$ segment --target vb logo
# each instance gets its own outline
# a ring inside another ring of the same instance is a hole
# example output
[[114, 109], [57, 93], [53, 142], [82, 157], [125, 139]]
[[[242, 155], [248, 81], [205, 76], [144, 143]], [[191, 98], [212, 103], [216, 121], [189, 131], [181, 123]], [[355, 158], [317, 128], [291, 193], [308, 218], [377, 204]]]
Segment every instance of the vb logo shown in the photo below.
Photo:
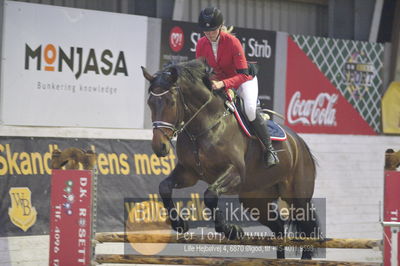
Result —
[[15, 225], [20, 228], [24, 231], [27, 231], [36, 221], [37, 213], [36, 209], [32, 206], [31, 199], [31, 192], [29, 188], [25, 187], [18, 187], [9, 189], [9, 193], [11, 201], [11, 206], [8, 211], [11, 222]]

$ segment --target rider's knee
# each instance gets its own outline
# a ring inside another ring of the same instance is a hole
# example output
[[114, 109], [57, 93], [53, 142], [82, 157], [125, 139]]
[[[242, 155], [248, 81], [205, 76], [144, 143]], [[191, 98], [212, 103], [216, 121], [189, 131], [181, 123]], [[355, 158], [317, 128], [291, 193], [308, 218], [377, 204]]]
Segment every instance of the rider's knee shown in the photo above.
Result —
[[255, 104], [254, 106], [249, 106], [245, 108], [245, 112], [247, 117], [249, 120], [250, 121], [254, 121], [256, 118], [256, 112], [257, 108]]

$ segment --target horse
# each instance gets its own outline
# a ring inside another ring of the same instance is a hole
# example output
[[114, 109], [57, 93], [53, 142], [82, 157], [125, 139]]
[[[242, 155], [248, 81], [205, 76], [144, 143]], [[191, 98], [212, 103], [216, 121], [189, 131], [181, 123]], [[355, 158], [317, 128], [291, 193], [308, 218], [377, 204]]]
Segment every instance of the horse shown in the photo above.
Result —
[[[302, 209], [316, 219], [312, 219], [291, 221], [298, 232], [302, 232], [306, 236], [311, 236], [318, 226], [315, 208], [308, 208], [314, 192], [316, 172], [316, 161], [305, 141], [288, 127], [282, 126], [287, 134], [287, 140], [273, 143], [281, 163], [268, 169], [263, 162], [263, 148], [257, 138], [246, 136], [239, 127], [235, 118], [224, 105], [226, 99], [212, 89], [207, 64], [200, 60], [193, 60], [187, 62], [168, 65], [152, 76], [142, 65], [142, 74], [150, 83], [147, 103], [150, 108], [153, 127], [152, 150], [159, 157], [167, 156], [174, 144], [170, 140], [176, 136], [176, 146], [177, 164], [171, 173], [159, 184], [159, 194], [170, 217], [178, 217], [170, 220], [172, 228], [179, 232], [187, 232], [189, 228], [186, 221], [178, 215], [172, 196], [173, 190], [193, 186], [200, 180], [204, 181], [209, 185], [204, 194], [204, 204], [213, 214], [212, 218], [216, 232], [223, 233], [228, 239], [240, 239], [244, 232], [239, 225], [226, 221], [224, 214], [218, 207], [218, 202], [221, 195], [237, 195], [243, 207], [261, 210], [259, 214], [260, 222], [270, 228], [274, 235], [284, 236], [285, 232], [285, 221], [280, 215], [278, 219], [269, 219], [264, 200], [268, 199], [268, 204], [280, 200], [296, 209]], [[312, 259], [313, 250], [302, 249], [302, 259]], [[285, 258], [284, 249], [280, 246], [277, 251], [277, 258]]]

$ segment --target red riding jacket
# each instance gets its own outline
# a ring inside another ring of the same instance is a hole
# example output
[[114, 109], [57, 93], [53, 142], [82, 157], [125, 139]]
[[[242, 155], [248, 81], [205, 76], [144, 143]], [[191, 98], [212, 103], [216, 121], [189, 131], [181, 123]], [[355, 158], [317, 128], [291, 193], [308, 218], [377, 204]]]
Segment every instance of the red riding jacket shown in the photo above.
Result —
[[254, 78], [250, 75], [248, 75], [248, 67], [243, 48], [239, 40], [234, 36], [228, 33], [220, 31], [220, 33], [217, 54], [217, 59], [216, 61], [212, 49], [211, 42], [204, 36], [198, 40], [196, 51], [196, 58], [202, 57], [205, 58], [210, 67], [212, 67], [215, 73], [214, 79], [223, 81], [225, 85], [225, 89], [235, 88], [236, 89], [243, 83]]

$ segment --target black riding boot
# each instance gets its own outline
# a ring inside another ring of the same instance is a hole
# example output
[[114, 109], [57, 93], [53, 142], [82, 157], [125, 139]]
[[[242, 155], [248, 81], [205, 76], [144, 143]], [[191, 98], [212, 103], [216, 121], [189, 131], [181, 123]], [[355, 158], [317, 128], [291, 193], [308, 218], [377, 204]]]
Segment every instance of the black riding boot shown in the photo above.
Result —
[[272, 145], [270, 137], [267, 128], [264, 123], [265, 122], [258, 111], [257, 111], [255, 120], [250, 122], [257, 136], [262, 143], [264, 147], [264, 158], [266, 165], [268, 168], [273, 166], [280, 163], [277, 154]]

